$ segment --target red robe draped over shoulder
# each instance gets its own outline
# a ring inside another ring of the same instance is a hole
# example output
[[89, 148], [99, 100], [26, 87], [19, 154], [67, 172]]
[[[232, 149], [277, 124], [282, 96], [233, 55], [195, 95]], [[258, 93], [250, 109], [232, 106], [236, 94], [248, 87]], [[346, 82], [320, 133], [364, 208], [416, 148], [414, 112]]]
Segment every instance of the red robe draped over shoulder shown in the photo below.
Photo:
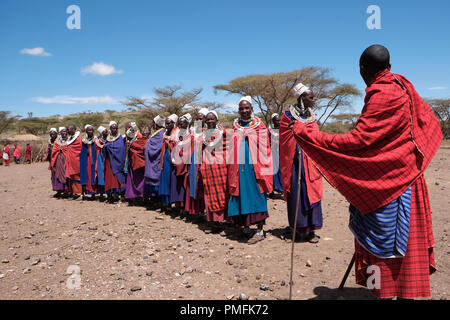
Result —
[[80, 137], [77, 137], [72, 143], [67, 146], [66, 165], [66, 177], [72, 179], [79, 180], [80, 178], [80, 157], [82, 146], [82, 141]]
[[272, 157], [268, 130], [264, 123], [259, 118], [255, 117], [255, 121], [259, 122], [258, 127], [238, 128], [234, 124], [232, 133], [227, 141], [231, 142], [227, 146], [228, 183], [229, 187], [229, 194], [232, 196], [239, 196], [239, 170], [240, 148], [243, 138], [247, 137], [249, 145], [251, 160], [254, 168], [256, 180], [257, 180], [261, 193], [271, 193], [273, 190], [273, 176]]
[[385, 70], [376, 75], [366, 89], [365, 105], [353, 131], [346, 134], [328, 134], [317, 131], [309, 124], [296, 123], [293, 128], [295, 139], [314, 161], [322, 173], [336, 189], [344, 195], [346, 199], [364, 214], [371, 212], [396, 199], [411, 186], [412, 188], [409, 237], [406, 254], [403, 258], [382, 259], [375, 256], [363, 248], [355, 240], [355, 272], [357, 284], [367, 285], [369, 266], [376, 265], [380, 270], [380, 289], [372, 290], [375, 295], [382, 298], [394, 297], [411, 298], [430, 296], [430, 273], [436, 270], [430, 205], [428, 192], [423, 174], [438, 149], [443, 138], [439, 123], [431, 108], [418, 94], [411, 83], [404, 77]]
[[129, 150], [129, 155], [132, 165], [132, 169], [135, 171], [141, 168], [145, 168], [145, 159], [144, 152], [145, 146], [148, 142], [148, 138], [143, 138], [141, 133], [137, 133], [137, 137], [135, 141], [130, 145]]
[[[290, 120], [284, 113], [280, 122], [280, 123], [279, 133], [280, 137], [280, 165], [284, 195], [284, 199], [286, 200], [291, 187], [292, 169], [295, 153], [297, 143], [289, 127]], [[311, 205], [318, 202], [322, 199], [323, 191], [323, 182], [321, 174], [306, 153], [303, 153], [303, 163], [305, 170], [306, 182], [308, 198]], [[316, 122], [311, 124], [313, 130], [320, 131]]]
[[421, 176], [435, 154], [443, 138], [439, 123], [431, 108], [418, 94], [411, 83], [403, 76], [392, 73], [386, 69], [378, 74], [366, 89], [365, 105], [354, 129], [346, 134], [329, 134], [317, 131], [314, 124], [304, 124], [297, 121], [293, 128], [295, 139], [317, 166], [326, 179], [352, 204], [363, 213], [371, 212], [391, 202], [402, 194]]
[[53, 170], [55, 170], [56, 164], [57, 159], [60, 152], [61, 151], [66, 159], [67, 159], [67, 149], [68, 151], [67, 145], [58, 143], [58, 139], [56, 139], [53, 145], [52, 151], [50, 164], [50, 168]]

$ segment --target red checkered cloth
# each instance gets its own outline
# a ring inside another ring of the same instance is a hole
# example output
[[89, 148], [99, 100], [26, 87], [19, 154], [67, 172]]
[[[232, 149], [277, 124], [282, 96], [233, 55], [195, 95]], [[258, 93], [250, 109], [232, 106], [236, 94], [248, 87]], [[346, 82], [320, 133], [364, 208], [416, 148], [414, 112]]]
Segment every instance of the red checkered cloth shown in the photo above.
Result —
[[378, 297], [383, 298], [396, 297], [407, 298], [430, 297], [430, 274], [436, 270], [436, 266], [434, 258], [434, 243], [431, 220], [431, 213], [428, 192], [425, 180], [423, 175], [412, 185], [412, 191], [409, 240], [405, 257], [401, 258], [382, 259], [375, 256], [360, 246], [355, 239], [355, 267], [356, 283], [367, 287], [367, 281], [372, 284], [372, 279], [368, 279], [372, 273], [367, 273], [367, 269], [370, 265], [379, 267], [380, 273], [380, 289], [373, 289], [372, 292]]
[[[280, 165], [283, 189], [284, 193], [284, 199], [287, 200], [287, 197], [291, 190], [292, 170], [297, 143], [289, 127], [290, 119], [287, 115], [287, 110], [283, 115], [280, 124], [279, 132], [280, 140]], [[307, 192], [310, 205], [318, 202], [322, 199], [323, 193], [323, 182], [322, 176], [310, 159], [306, 153], [303, 153], [303, 164], [305, 169]], [[315, 120], [313, 126], [318, 132], [319, 129], [316, 121]]]
[[203, 145], [202, 163], [200, 169], [206, 201], [210, 213], [223, 211], [227, 204], [228, 198], [228, 194], [227, 192], [228, 186], [226, 158], [226, 130], [223, 131], [223, 149], [216, 150], [213, 152], [208, 151], [206, 147]]
[[402, 194], [421, 176], [440, 146], [442, 135], [440, 125], [430, 106], [419, 96], [410, 82], [404, 77], [385, 70], [377, 75], [366, 90], [365, 105], [353, 131], [346, 134], [329, 134], [314, 130], [314, 124], [304, 124], [297, 120], [293, 128], [295, 139], [317, 166], [326, 179], [352, 204], [362, 213], [372, 212], [396, 199]]
[[295, 137], [299, 144], [316, 164], [321, 172], [335, 188], [343, 194], [347, 200], [363, 213], [371, 212], [398, 198], [412, 185], [410, 232], [406, 254], [404, 258], [382, 259], [376, 257], [364, 249], [355, 241], [355, 250], [356, 282], [366, 286], [367, 267], [371, 265], [379, 266], [381, 273], [381, 289], [374, 289], [374, 294], [380, 297], [399, 297], [410, 298], [430, 296], [430, 287], [429, 276], [436, 268], [433, 248], [434, 244], [428, 193], [423, 174], [440, 145], [442, 134], [439, 123], [430, 106], [419, 96], [410, 82], [402, 76], [384, 70], [375, 77], [366, 90], [365, 105], [354, 130], [346, 134], [338, 135], [314, 131], [310, 124], [305, 125], [297, 121], [293, 128]]

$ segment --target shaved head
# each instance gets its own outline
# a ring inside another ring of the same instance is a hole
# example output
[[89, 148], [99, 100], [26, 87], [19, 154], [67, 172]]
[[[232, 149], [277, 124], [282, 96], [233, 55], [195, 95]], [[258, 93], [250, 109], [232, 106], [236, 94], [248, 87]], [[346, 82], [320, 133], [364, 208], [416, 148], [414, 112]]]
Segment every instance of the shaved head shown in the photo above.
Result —
[[381, 45], [373, 45], [365, 49], [360, 58], [359, 65], [360, 63], [360, 71], [361, 75], [366, 83], [381, 70], [390, 69], [390, 55], [388, 49]]

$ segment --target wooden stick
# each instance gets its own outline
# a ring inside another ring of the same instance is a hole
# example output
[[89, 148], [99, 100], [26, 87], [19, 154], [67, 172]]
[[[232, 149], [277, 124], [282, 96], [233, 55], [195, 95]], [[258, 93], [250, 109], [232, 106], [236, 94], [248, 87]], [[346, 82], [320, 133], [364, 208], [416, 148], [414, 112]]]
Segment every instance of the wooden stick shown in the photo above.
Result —
[[289, 300], [293, 299], [292, 298], [293, 280], [292, 282], [293, 274], [293, 265], [294, 253], [294, 249], [296, 234], [296, 229], [298, 213], [300, 201], [301, 179], [301, 161], [302, 159], [300, 149], [299, 150], [299, 166], [298, 171], [299, 177], [298, 181], [297, 200], [295, 215], [293, 233], [292, 237], [291, 256], [291, 266], [290, 279], [289, 286], [290, 284]]
[[348, 276], [352, 268], [355, 261], [355, 254], [353, 254], [353, 256], [348, 267], [339, 287], [339, 290], [342, 290], [344, 286]]

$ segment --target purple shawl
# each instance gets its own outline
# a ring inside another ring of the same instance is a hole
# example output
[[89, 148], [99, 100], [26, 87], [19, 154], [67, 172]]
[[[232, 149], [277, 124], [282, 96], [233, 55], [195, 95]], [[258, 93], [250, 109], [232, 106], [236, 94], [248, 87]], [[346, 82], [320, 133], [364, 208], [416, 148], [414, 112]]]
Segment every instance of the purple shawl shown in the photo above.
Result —
[[154, 136], [150, 138], [145, 147], [144, 155], [145, 157], [145, 173], [144, 175], [149, 185], [157, 186], [159, 183], [162, 169], [161, 168], [161, 155], [162, 147], [164, 139], [165, 128], [158, 133]]
[[125, 176], [124, 172], [125, 162], [125, 153], [126, 153], [124, 140], [120, 136], [117, 140], [110, 142], [106, 143], [103, 148], [107, 156], [109, 157], [113, 173], [117, 177], [119, 184], [125, 184]]

